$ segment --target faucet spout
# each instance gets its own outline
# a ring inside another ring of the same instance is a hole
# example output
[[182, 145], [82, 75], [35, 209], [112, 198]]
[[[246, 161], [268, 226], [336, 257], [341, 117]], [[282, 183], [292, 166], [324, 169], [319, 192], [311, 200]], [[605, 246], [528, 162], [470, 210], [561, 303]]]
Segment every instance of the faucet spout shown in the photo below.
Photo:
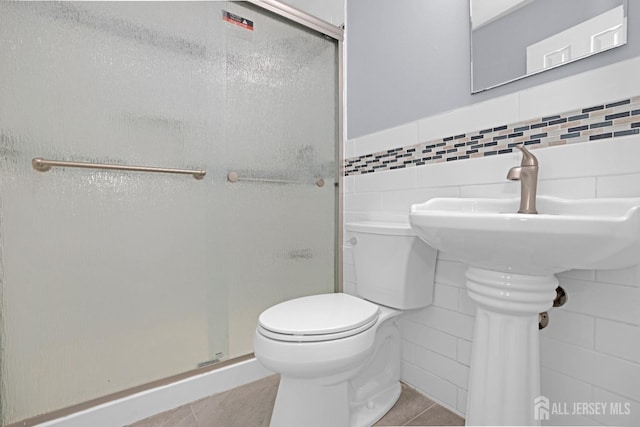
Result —
[[521, 150], [523, 155], [520, 167], [514, 167], [509, 170], [507, 175], [507, 179], [512, 180], [519, 180], [521, 183], [521, 194], [520, 207], [517, 213], [532, 214], [537, 214], [536, 205], [537, 182], [538, 172], [538, 162], [536, 157], [527, 150], [524, 144], [515, 147]]
[[513, 167], [508, 171], [507, 178], [509, 180], [520, 180], [521, 178], [522, 167]]

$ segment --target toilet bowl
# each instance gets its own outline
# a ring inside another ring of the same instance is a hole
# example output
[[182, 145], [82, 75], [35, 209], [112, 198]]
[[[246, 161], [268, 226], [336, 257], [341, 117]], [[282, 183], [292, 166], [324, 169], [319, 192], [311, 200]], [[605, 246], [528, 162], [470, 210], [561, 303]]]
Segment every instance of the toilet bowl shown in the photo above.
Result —
[[254, 352], [257, 359], [267, 368], [282, 375], [271, 420], [271, 427], [317, 426], [360, 427], [372, 425], [394, 405], [400, 394], [401, 343], [397, 321], [406, 310], [428, 306], [432, 301], [436, 251], [417, 238], [407, 223], [367, 221], [346, 224], [347, 237], [352, 243], [356, 281], [356, 295], [341, 293], [316, 295], [293, 299], [269, 308], [260, 315], [254, 338]]

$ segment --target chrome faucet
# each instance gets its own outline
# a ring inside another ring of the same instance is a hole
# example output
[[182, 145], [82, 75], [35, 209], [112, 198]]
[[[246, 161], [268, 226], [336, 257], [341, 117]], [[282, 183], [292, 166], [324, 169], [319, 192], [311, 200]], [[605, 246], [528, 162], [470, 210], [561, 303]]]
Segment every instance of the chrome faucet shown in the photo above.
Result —
[[511, 168], [507, 175], [507, 179], [512, 180], [517, 180], [521, 181], [521, 194], [520, 207], [517, 213], [532, 214], [537, 214], [536, 205], [536, 198], [538, 171], [538, 160], [523, 144], [516, 147], [522, 151], [522, 160], [520, 166]]

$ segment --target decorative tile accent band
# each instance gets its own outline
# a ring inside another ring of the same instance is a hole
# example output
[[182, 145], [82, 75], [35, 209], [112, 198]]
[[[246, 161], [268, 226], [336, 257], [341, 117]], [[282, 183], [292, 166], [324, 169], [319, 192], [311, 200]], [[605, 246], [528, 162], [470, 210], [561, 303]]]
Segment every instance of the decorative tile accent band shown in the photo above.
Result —
[[632, 98], [564, 113], [447, 137], [409, 146], [392, 149], [351, 158], [345, 160], [345, 176], [357, 175], [429, 164], [511, 153], [516, 145], [523, 144], [537, 148], [576, 143], [632, 135], [640, 133], [640, 95]]

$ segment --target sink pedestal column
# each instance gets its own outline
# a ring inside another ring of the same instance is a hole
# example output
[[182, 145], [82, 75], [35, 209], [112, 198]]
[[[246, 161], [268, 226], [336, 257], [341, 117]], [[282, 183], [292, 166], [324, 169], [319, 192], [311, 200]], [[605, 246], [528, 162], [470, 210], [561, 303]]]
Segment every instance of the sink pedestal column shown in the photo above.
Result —
[[472, 349], [466, 420], [467, 425], [541, 425], [534, 417], [534, 401], [540, 394], [540, 370], [538, 314], [551, 308], [558, 282], [554, 275], [542, 276], [521, 275], [469, 267], [466, 273], [468, 295], [477, 303]]

